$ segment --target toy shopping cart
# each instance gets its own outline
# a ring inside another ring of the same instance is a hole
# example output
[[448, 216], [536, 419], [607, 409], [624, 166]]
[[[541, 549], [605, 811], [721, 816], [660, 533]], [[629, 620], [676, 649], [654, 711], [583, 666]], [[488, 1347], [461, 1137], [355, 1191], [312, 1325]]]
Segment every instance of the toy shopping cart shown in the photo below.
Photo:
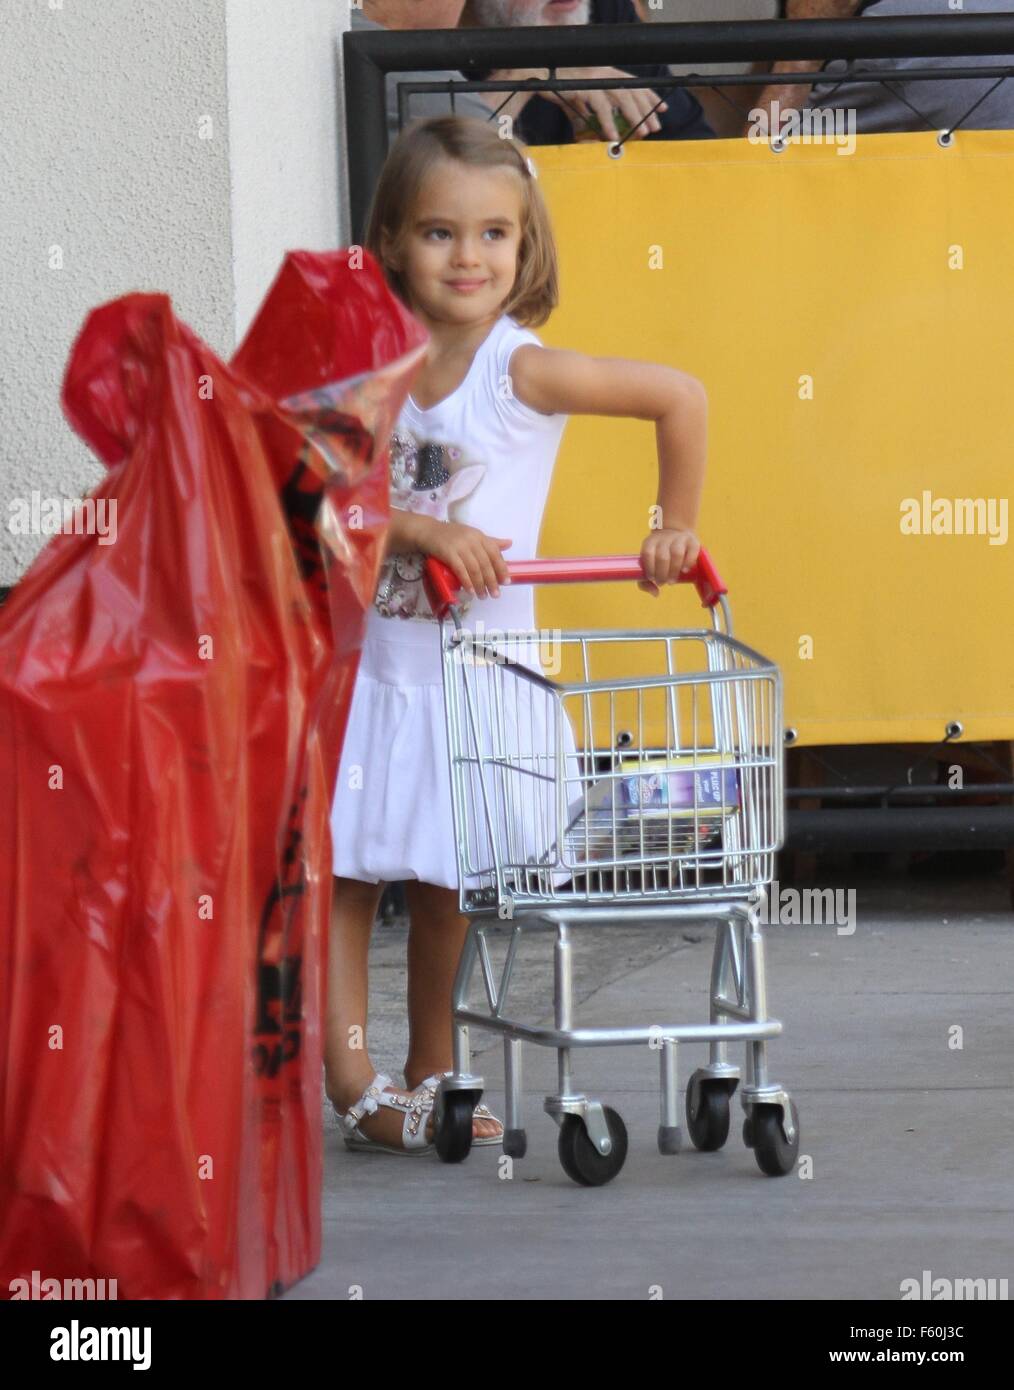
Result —
[[[525, 1041], [557, 1049], [559, 1090], [544, 1102], [559, 1127], [559, 1156], [566, 1173], [580, 1185], [601, 1185], [618, 1174], [627, 1153], [627, 1132], [619, 1114], [577, 1090], [571, 1074], [574, 1048], [645, 1043], [659, 1052], [661, 1078], [660, 1152], [678, 1153], [682, 1136], [677, 1107], [678, 1043], [708, 1043], [709, 1062], [691, 1075], [686, 1093], [687, 1130], [697, 1149], [718, 1150], [729, 1136], [730, 1103], [742, 1075], [726, 1056], [729, 1042], [746, 1044], [740, 1097], [745, 1113], [743, 1136], [765, 1174], [780, 1175], [794, 1168], [799, 1145], [798, 1111], [786, 1091], [768, 1079], [766, 1043], [781, 1034], [781, 1024], [767, 1015], [761, 915], [783, 829], [783, 764], [780, 672], [775, 665], [733, 637], [725, 588], [704, 551], [691, 574], [712, 626], [670, 631], [490, 632], [463, 630], [453, 572], [435, 558], [427, 561], [426, 588], [441, 623], [445, 704], [462, 912], [472, 919], [453, 988], [454, 1070], [441, 1079], [434, 1106], [436, 1151], [445, 1162], [463, 1161], [471, 1147], [473, 1114], [484, 1084], [470, 1069], [469, 1027], [503, 1034], [506, 1084], [505, 1153], [519, 1159], [527, 1150], [521, 1110], [521, 1045]], [[577, 1027], [573, 1002], [571, 929], [650, 923], [677, 929], [691, 922], [716, 924], [708, 1024]], [[523, 938], [534, 930], [554, 932], [554, 1027], [536, 1026], [508, 1016], [508, 993]], [[511, 582], [577, 582], [643, 578], [638, 556], [510, 562]], [[487, 1001], [485, 1010], [469, 1005], [477, 965]], [[491, 940], [507, 935], [502, 968], [494, 968]]]

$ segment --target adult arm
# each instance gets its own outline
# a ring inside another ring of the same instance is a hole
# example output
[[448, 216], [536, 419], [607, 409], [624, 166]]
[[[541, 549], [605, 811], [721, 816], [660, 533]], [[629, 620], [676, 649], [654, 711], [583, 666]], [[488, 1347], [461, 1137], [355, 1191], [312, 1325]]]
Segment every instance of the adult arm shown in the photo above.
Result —
[[[779, 60], [770, 67], [773, 80], [759, 88], [746, 88], [753, 93], [752, 109], [763, 110], [768, 113], [769, 130], [773, 104], [776, 100], [780, 110], [801, 109], [806, 106], [813, 83], [778, 83], [777, 75], [781, 73], [800, 73], [819, 72], [826, 59]], [[862, 0], [786, 0], [785, 18], [790, 20], [827, 19], [842, 19], [854, 17]], [[751, 124], [748, 115], [740, 133], [745, 135]], [[759, 65], [755, 64], [752, 70], [756, 71]]]

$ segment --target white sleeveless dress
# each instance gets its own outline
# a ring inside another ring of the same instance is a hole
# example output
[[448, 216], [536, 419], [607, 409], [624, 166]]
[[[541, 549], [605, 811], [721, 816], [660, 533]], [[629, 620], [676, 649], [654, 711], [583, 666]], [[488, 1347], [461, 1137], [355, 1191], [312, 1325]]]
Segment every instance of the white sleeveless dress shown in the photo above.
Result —
[[[459, 888], [442, 678], [441, 631], [424, 594], [419, 556], [391, 556], [385, 561], [366, 631], [335, 790], [331, 818], [334, 874], [372, 883], [413, 879], [453, 889]], [[542, 346], [537, 336], [504, 314], [478, 348], [463, 383], [444, 400], [424, 411], [408, 396], [391, 442], [391, 506], [466, 524], [513, 543], [503, 552], [506, 560], [535, 558], [544, 509], [567, 414], [543, 415], [516, 399], [508, 387], [511, 352], [524, 342]], [[533, 585], [501, 586], [500, 598], [473, 599], [463, 614], [463, 627], [491, 631], [531, 630], [535, 626]], [[524, 752], [545, 742], [549, 706], [544, 697], [536, 697], [507, 736]], [[552, 796], [543, 786], [540, 803], [512, 808], [526, 828], [527, 848], [543, 852], [546, 811], [552, 814]], [[482, 824], [467, 831], [478, 857], [472, 864], [487, 863]], [[563, 718], [568, 777], [576, 766], [572, 730]], [[541, 671], [536, 645], [522, 652], [523, 664]], [[535, 780], [512, 778], [511, 798]]]

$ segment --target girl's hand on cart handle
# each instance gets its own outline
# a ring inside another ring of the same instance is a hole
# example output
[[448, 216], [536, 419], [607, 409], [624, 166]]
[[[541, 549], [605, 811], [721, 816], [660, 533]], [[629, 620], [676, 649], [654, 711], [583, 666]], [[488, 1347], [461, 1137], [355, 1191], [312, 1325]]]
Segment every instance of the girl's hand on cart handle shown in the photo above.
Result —
[[645, 576], [643, 580], [638, 581], [639, 588], [655, 597], [659, 597], [660, 585], [678, 583], [682, 574], [689, 573], [696, 565], [701, 548], [701, 543], [693, 531], [679, 528], [660, 528], [650, 532], [641, 548], [640, 557]]
[[510, 584], [508, 567], [500, 552], [514, 544], [511, 539], [490, 536], [479, 529], [465, 524], [429, 518], [423, 539], [423, 550], [444, 562], [453, 572], [464, 590], [480, 598], [500, 596], [500, 584]]

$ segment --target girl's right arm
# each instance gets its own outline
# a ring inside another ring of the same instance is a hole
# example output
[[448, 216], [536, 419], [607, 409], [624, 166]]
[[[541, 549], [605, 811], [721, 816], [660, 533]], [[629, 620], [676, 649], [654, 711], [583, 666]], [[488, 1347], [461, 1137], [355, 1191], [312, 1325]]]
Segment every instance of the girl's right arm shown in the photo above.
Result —
[[490, 536], [475, 527], [425, 516], [392, 507], [385, 555], [419, 552], [437, 557], [450, 567], [466, 591], [480, 598], [500, 596], [499, 584], [510, 584], [507, 567], [501, 552], [512, 544], [512, 539]]

